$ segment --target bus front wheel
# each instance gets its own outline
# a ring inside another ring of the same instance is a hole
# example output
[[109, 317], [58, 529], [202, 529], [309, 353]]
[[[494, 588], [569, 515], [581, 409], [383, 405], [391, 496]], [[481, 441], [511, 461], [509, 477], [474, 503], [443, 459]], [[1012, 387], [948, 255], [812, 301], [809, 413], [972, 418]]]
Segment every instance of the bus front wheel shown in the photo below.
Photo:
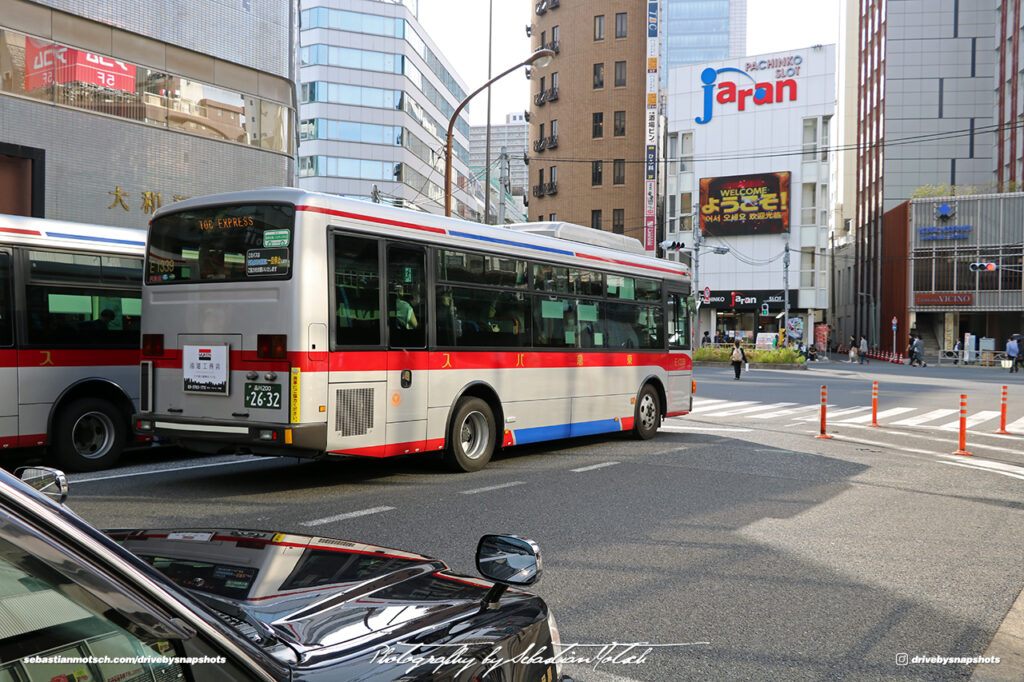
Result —
[[633, 433], [637, 439], [645, 440], [653, 437], [656, 433], [660, 424], [661, 411], [658, 393], [652, 385], [646, 384], [641, 390], [637, 400], [635, 409]]
[[480, 470], [488, 463], [494, 451], [496, 440], [496, 432], [495, 421], [492, 410], [486, 402], [480, 398], [468, 397], [458, 403], [449, 431], [445, 459], [449, 468], [462, 472], [471, 472]]
[[95, 471], [108, 468], [118, 460], [126, 444], [127, 432], [124, 415], [112, 404], [102, 399], [80, 398], [66, 405], [56, 417], [50, 452], [51, 457], [60, 468], [70, 471]]

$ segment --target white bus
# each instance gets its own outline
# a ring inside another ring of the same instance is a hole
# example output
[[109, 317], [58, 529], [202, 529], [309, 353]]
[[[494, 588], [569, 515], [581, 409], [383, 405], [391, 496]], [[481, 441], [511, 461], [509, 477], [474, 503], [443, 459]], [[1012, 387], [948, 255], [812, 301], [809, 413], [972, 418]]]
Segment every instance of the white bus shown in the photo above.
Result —
[[[287, 188], [274, 188], [187, 200], [159, 210], [150, 222], [143, 290], [141, 409], [134, 423], [139, 434], [162, 436], [198, 451], [322, 458], [343, 455], [379, 457], [438, 451], [456, 471], [482, 469], [497, 447], [589, 434], [625, 431], [649, 439], [665, 416], [686, 414], [691, 408], [690, 279], [681, 265], [639, 254], [532, 232], [553, 229], [542, 224], [500, 228]], [[577, 228], [599, 240], [619, 237]]]
[[90, 471], [112, 466], [132, 437], [131, 416], [137, 408], [142, 265], [145, 242], [144, 231], [0, 214], [0, 450], [46, 447], [47, 459], [67, 470]]

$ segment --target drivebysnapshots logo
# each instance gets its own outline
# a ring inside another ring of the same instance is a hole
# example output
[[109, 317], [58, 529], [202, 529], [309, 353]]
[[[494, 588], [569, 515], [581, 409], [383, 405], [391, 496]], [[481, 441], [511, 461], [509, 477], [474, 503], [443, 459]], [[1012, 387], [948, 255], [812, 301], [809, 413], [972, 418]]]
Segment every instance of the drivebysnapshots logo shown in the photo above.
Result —
[[617, 666], [633, 666], [645, 664], [660, 649], [711, 645], [709, 641], [699, 642], [660, 644], [645, 642], [593, 644], [589, 643], [576, 643], [538, 646], [531, 643], [521, 652], [511, 655], [499, 646], [493, 646], [490, 650], [481, 652], [481, 645], [453, 644], [426, 645], [403, 643], [382, 646], [373, 654], [372, 662], [382, 665], [402, 666], [404, 674], [429, 672], [434, 675], [442, 671], [458, 676], [472, 669], [478, 677], [485, 678], [494, 671], [508, 665], [523, 666], [527, 665], [542, 666], [585, 665], [595, 670]]
[[907, 653], [898, 653], [896, 656], [896, 665], [900, 666], [917, 665], [923, 664], [930, 665], [939, 665], [943, 666], [950, 665], [996, 665], [1001, 662], [999, 656], [951, 656], [929, 655], [911, 655]]

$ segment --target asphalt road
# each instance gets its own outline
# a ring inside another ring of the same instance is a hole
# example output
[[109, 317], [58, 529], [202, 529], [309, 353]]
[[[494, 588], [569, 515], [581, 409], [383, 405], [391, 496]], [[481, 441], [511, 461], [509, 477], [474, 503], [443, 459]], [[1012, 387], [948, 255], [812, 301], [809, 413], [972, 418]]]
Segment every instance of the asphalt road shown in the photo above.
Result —
[[[513, 449], [476, 474], [450, 474], [424, 459], [320, 463], [248, 458], [183, 458], [178, 452], [136, 452], [119, 470], [72, 476], [71, 506], [91, 522], [104, 527], [252, 527], [340, 537], [441, 556], [455, 569], [472, 575], [475, 541], [485, 532], [515, 532], [540, 542], [545, 574], [535, 591], [546, 599], [557, 617], [563, 644], [645, 643], [653, 647], [638, 663], [577, 663], [566, 668], [581, 680], [926, 680], [967, 679], [980, 665], [928, 663], [901, 665], [899, 656], [982, 656], [1024, 585], [1024, 466], [1024, 437], [969, 434], [978, 451], [972, 459], [950, 455], [957, 434], [926, 427], [871, 428], [864, 424], [835, 424], [833, 440], [817, 439], [813, 410], [822, 383], [837, 410], [870, 404], [870, 381], [879, 380], [886, 403], [920, 411], [944, 408], [962, 392], [977, 394], [978, 408], [997, 406], [1006, 374], [976, 370], [830, 364], [805, 372], [753, 371], [735, 383], [729, 369], [696, 369], [699, 399], [720, 403], [790, 403], [805, 410], [759, 420], [718, 409], [670, 420], [652, 441], [639, 442], [622, 437], [581, 439]], [[1000, 670], [1019, 680], [1024, 674], [1009, 660]], [[593, 657], [599, 648], [580, 645], [577, 656]], [[1024, 381], [1012, 389], [1024, 406]]]

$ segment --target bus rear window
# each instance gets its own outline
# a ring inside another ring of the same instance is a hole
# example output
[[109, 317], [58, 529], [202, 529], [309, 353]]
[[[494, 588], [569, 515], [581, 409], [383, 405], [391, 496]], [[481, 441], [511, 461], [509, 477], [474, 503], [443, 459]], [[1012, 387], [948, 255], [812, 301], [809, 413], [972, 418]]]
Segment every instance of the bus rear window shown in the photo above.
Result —
[[287, 279], [291, 275], [292, 241], [295, 211], [292, 205], [255, 204], [240, 206], [223, 206], [178, 212], [162, 216], [152, 221], [149, 232], [145, 280], [147, 284], [162, 284]]

